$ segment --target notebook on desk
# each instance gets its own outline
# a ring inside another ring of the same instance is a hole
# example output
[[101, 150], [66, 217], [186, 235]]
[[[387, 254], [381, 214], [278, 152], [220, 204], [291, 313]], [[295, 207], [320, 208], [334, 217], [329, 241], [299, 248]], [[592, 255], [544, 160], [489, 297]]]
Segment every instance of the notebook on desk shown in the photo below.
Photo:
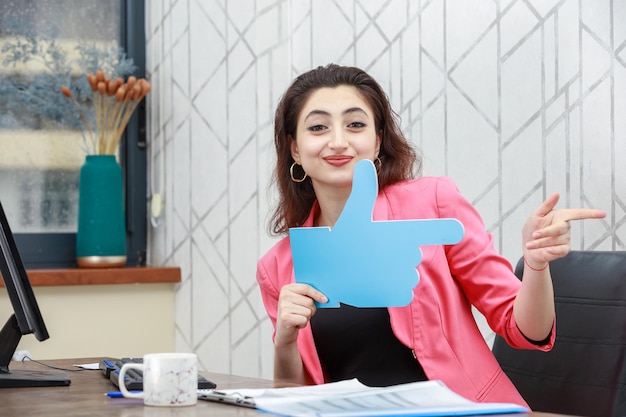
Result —
[[198, 399], [254, 408], [267, 413], [287, 417], [368, 417], [393, 416], [414, 417], [469, 416], [521, 413], [528, 412], [528, 409], [517, 404], [503, 403], [479, 403], [468, 400], [453, 392], [441, 381], [425, 381], [402, 384], [386, 387], [369, 387], [354, 379], [317, 385], [280, 388], [208, 390], [199, 390]]
[[[123, 358], [121, 359], [105, 359], [99, 362], [99, 367], [105, 377], [111, 381], [116, 387], [119, 387], [119, 372], [122, 366], [126, 363], [142, 363], [143, 358]], [[125, 385], [128, 390], [143, 390], [143, 376], [141, 371], [135, 369], [131, 369], [126, 374]], [[198, 375], [198, 389], [211, 389], [216, 387], [216, 384], [201, 375]]]

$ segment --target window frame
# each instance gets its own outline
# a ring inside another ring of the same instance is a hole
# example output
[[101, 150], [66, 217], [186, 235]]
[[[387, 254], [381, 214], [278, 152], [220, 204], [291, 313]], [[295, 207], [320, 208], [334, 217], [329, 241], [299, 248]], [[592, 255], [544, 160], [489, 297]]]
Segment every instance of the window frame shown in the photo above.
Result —
[[[127, 258], [126, 266], [145, 266], [147, 249], [147, 154], [146, 103], [144, 99], [137, 107], [127, 126], [120, 146], [119, 161], [123, 172], [125, 208], [126, 212]], [[59, 268], [76, 268], [76, 233], [15, 233], [14, 237], [26, 269]], [[145, 7], [145, 0], [120, 0], [120, 43], [129, 58], [132, 58], [136, 67], [134, 74], [137, 78], [146, 76]]]

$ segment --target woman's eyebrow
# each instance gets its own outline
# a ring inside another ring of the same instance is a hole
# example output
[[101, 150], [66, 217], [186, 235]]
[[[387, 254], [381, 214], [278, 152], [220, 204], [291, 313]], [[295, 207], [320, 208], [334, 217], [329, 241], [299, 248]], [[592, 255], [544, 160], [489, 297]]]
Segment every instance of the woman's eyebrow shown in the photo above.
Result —
[[326, 111], [322, 110], [311, 110], [304, 119], [305, 122], [309, 117], [311, 117], [316, 115], [329, 116], [330, 116], [330, 113]]
[[368, 113], [363, 109], [359, 107], [351, 107], [353, 108], [346, 109], [342, 114], [342, 115], [346, 115], [348, 114], [357, 112], [362, 113], [367, 116], [368, 116]]
[[[347, 109], [342, 112], [343, 117], [344, 116], [351, 113], [356, 113], [356, 112], [364, 114], [366, 116], [368, 116], [367, 112], [361, 108], [359, 107], [353, 107]], [[304, 119], [305, 122], [309, 117], [316, 115], [329, 116], [331, 116], [329, 112], [322, 110], [317, 109], [310, 111]]]

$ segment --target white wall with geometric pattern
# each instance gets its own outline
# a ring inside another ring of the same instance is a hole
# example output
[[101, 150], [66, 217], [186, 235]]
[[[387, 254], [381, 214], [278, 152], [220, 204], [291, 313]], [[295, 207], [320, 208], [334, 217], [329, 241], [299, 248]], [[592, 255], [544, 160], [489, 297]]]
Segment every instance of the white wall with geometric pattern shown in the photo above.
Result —
[[561, 193], [560, 207], [600, 207], [609, 213], [604, 221], [572, 222], [573, 249], [624, 250], [626, 237], [626, 30], [626, 1], [614, 0], [158, 0], [146, 2], [148, 75], [154, 87], [149, 97], [150, 190], [164, 198], [164, 208], [149, 232], [149, 262], [153, 265], [176, 265], [182, 268], [182, 283], [178, 286], [176, 301], [176, 349], [198, 352], [203, 369], [271, 379], [273, 366], [272, 329], [263, 307], [255, 280], [256, 261], [274, 242], [265, 231], [273, 195], [268, 186], [273, 159], [272, 138], [273, 113], [280, 95], [298, 73], [329, 62], [359, 66], [374, 76], [387, 91], [407, 135], [424, 153], [423, 174], [450, 176], [481, 213], [499, 251], [513, 263], [520, 257], [520, 231], [525, 218], [553, 190]]

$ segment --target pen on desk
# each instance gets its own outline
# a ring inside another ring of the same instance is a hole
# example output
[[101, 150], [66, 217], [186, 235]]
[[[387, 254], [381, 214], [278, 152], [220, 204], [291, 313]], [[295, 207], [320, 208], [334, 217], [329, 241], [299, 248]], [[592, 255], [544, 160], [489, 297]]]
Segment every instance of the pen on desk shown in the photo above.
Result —
[[[121, 392], [117, 391], [112, 391], [114, 392], [109, 392], [105, 393], [105, 395], [111, 398], [123, 398], [123, 394]], [[133, 394], [137, 393], [141, 393], [143, 391], [128, 391]]]

